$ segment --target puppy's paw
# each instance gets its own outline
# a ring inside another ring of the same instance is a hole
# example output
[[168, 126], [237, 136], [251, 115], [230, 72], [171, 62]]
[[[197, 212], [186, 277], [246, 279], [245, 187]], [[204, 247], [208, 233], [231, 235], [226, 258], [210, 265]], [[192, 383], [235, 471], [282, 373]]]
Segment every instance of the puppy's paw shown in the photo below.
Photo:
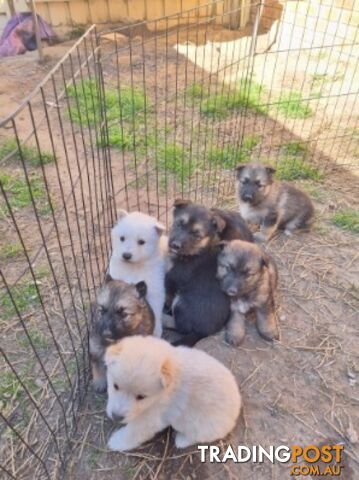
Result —
[[108, 448], [112, 450], [119, 451], [125, 451], [131, 449], [131, 447], [129, 444], [128, 437], [126, 433], [126, 427], [124, 427], [112, 434], [108, 442]]
[[107, 389], [107, 381], [106, 377], [102, 378], [98, 378], [93, 380], [93, 387], [96, 393], [106, 393]]
[[181, 433], [177, 433], [175, 439], [175, 444], [177, 448], [186, 448], [191, 445], [193, 444], [185, 435]]
[[257, 324], [257, 328], [258, 332], [262, 338], [268, 341], [279, 340], [279, 330], [277, 325], [271, 326], [263, 329], [263, 325], [260, 329]]
[[225, 334], [225, 342], [232, 346], [236, 347], [240, 345], [243, 341], [245, 336], [245, 330], [242, 331], [244, 332], [238, 333], [234, 333], [227, 330]]

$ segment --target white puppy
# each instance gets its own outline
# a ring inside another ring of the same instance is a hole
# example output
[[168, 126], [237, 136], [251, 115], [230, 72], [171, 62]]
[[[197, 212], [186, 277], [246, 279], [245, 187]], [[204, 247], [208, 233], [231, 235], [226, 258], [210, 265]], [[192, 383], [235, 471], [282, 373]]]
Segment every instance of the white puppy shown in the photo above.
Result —
[[107, 366], [108, 394], [107, 414], [111, 419], [113, 415], [125, 416], [124, 421], [127, 425], [114, 433], [110, 438], [108, 445], [110, 449], [122, 451], [134, 449], [168, 426], [172, 426], [176, 433], [175, 443], [178, 448], [184, 448], [193, 444], [211, 442], [224, 437], [234, 428], [241, 408], [241, 398], [235, 378], [229, 370], [217, 360], [202, 351], [185, 347], [175, 347], [163, 340], [152, 337], [133, 336], [125, 338], [115, 345], [109, 347], [105, 355], [105, 362]]
[[135, 284], [141, 281], [147, 282], [147, 299], [154, 313], [155, 319], [154, 335], [160, 337], [162, 333], [162, 324], [161, 319], [165, 298], [165, 288], [164, 284], [165, 270], [165, 257], [167, 241], [167, 237], [162, 236], [165, 227], [154, 218], [140, 212], [128, 213], [122, 209], [117, 223], [112, 230], [112, 254], [109, 266], [109, 274], [113, 279]]

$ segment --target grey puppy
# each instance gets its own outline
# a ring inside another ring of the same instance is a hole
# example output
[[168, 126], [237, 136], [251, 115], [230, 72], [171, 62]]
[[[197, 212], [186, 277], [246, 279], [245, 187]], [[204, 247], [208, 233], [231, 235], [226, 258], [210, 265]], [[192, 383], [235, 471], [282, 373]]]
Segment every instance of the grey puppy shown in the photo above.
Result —
[[227, 341], [231, 344], [237, 345], [243, 340], [245, 333], [245, 314], [253, 310], [256, 316], [256, 324], [259, 334], [267, 340], [279, 339], [279, 333], [275, 313], [275, 305], [274, 301], [277, 285], [277, 270], [274, 260], [263, 251], [258, 245], [240, 240], [234, 240], [227, 243], [223, 242], [220, 246], [222, 250], [218, 257], [217, 277], [220, 283], [221, 289], [231, 298], [231, 312], [229, 321], [227, 325]]
[[108, 279], [98, 294], [96, 305], [92, 305], [91, 314], [91, 330], [89, 342], [90, 346], [90, 356], [94, 387], [97, 392], [103, 392], [107, 390], [106, 369], [104, 362], [104, 355], [107, 347], [124, 337], [132, 335], [149, 335], [153, 333], [154, 327], [154, 314], [146, 299], [147, 290], [147, 286], [145, 282], [140, 282], [135, 285], [118, 280]]
[[240, 212], [243, 218], [248, 222], [260, 225], [260, 233], [254, 236], [258, 240], [269, 240], [280, 230], [284, 230], [287, 235], [291, 235], [296, 230], [308, 230], [313, 220], [314, 208], [310, 198], [303, 192], [289, 183], [276, 181], [273, 177], [275, 172], [274, 168], [253, 163], [253, 164], [240, 165], [236, 169], [237, 173], [239, 200], [240, 198]]

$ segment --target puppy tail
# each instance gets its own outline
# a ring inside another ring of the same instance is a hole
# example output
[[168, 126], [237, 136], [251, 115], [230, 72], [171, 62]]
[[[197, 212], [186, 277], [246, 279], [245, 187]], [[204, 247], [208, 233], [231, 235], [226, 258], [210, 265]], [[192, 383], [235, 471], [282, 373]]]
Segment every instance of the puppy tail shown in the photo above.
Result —
[[172, 343], [173, 346], [184, 346], [193, 347], [200, 339], [204, 338], [203, 335], [198, 334], [193, 332], [190, 333], [183, 336], [179, 339], [173, 342]]

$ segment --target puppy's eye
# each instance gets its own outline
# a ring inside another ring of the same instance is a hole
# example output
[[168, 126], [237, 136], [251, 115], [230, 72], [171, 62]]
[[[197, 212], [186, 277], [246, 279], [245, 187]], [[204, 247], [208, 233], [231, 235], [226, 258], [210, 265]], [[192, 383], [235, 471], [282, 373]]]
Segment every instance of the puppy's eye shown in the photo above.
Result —
[[142, 239], [141, 239], [139, 240], [138, 241], [138, 245], [144, 245], [145, 243], [146, 242]]
[[119, 389], [118, 385], [115, 383], [113, 385], [115, 390], [118, 391]]
[[182, 219], [180, 219], [176, 221], [177, 225], [183, 227], [185, 224], [184, 220]]
[[255, 183], [258, 188], [261, 188], [262, 186], [260, 182], [261, 181], [256, 181]]
[[107, 312], [107, 308], [103, 307], [105, 306], [100, 306], [99, 309], [101, 314], [103, 314]]
[[147, 396], [143, 395], [140, 394], [136, 396], [136, 400], [139, 401], [140, 401], [146, 398], [146, 397]]
[[121, 236], [120, 239], [121, 242], [125, 241], [125, 237], [123, 236]]
[[127, 314], [123, 307], [120, 307], [116, 312], [116, 314], [122, 317], [123, 318], [124, 318], [128, 315]]
[[201, 232], [198, 230], [193, 230], [191, 233], [194, 237], [199, 238], [201, 238]]
[[241, 184], [247, 184], [249, 180], [247, 179], [249, 178], [245, 178], [241, 180]]

